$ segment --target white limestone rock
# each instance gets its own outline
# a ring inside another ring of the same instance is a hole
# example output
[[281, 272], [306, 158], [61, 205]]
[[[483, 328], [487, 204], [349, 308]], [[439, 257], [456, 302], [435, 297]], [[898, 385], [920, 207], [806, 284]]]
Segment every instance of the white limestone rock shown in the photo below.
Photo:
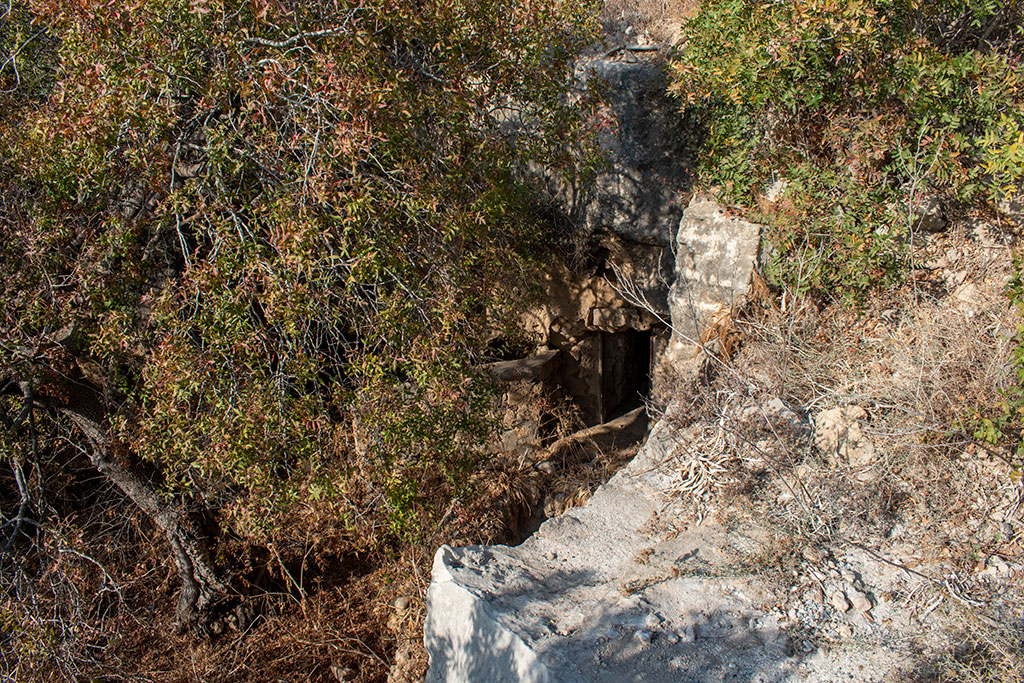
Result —
[[868, 413], [860, 406], [852, 406], [837, 407], [822, 411], [814, 418], [814, 436], [815, 444], [821, 452], [833, 461], [843, 461], [853, 468], [868, 468], [874, 463], [876, 456], [874, 444], [863, 429], [862, 423], [868, 419]]
[[706, 325], [718, 314], [731, 308], [747, 292], [758, 260], [761, 226], [733, 216], [722, 206], [702, 196], [695, 196], [685, 211], [676, 234], [676, 254], [675, 279], [669, 295], [673, 335], [669, 348], [681, 364], [697, 353], [698, 343]]
[[666, 422], [658, 422], [638, 457], [598, 490], [588, 504], [547, 521], [536, 534], [518, 547], [441, 547], [435, 558], [433, 581], [428, 592], [425, 641], [431, 660], [427, 683], [466, 681], [556, 681], [563, 683], [638, 681], [720, 680], [724, 674], [761, 675], [763, 680], [783, 680], [792, 665], [783, 647], [765, 648], [765, 642], [778, 642], [777, 626], [770, 632], [752, 624], [772, 624], [772, 620], [759, 620], [763, 595], [754, 576], [740, 576], [712, 583], [698, 576], [709, 567], [737, 567], [743, 552], [753, 552], [754, 542], [734, 534], [727, 544], [724, 530], [711, 523], [682, 534], [650, 526], [662, 508], [670, 477], [655, 466], [671, 459], [676, 432]]

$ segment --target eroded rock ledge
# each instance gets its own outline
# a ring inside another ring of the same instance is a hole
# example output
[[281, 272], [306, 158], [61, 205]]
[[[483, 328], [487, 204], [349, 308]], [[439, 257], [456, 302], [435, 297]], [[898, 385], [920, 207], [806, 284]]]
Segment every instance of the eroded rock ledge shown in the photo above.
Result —
[[658, 422], [639, 455], [594, 495], [590, 502], [542, 525], [539, 532], [519, 547], [442, 547], [436, 555], [425, 631], [431, 666], [427, 681], [557, 681], [642, 680], [647, 681], [722, 680], [722, 673], [736, 674], [749, 681], [756, 672], [774, 681], [792, 668], [775, 619], [757, 608], [762, 594], [753, 577], [731, 571], [755, 545], [747, 539], [711, 525], [680, 535], [657, 520], [673, 484], [664, 466], [672, 463], [677, 442], [668, 423]]

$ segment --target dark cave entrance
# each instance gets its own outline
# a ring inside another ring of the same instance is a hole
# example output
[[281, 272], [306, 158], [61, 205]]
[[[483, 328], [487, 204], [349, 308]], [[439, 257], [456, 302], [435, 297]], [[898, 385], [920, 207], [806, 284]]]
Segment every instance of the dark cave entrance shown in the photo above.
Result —
[[493, 452], [512, 456], [506, 462], [528, 482], [527, 492], [509, 514], [507, 534], [501, 540], [516, 546], [536, 530], [543, 521], [585, 501], [601, 485], [635, 455], [646, 434], [648, 424], [646, 406], [661, 375], [656, 365], [668, 340], [665, 327], [641, 320], [630, 309], [616, 308], [588, 317], [589, 324], [527, 355], [506, 340], [495, 338], [487, 352], [491, 358], [503, 358], [486, 364], [489, 374], [506, 386], [502, 399], [502, 431]]
[[650, 330], [628, 329], [620, 332], [600, 332], [600, 389], [599, 422], [603, 423], [623, 415], [643, 405], [650, 393], [652, 350], [652, 334]]

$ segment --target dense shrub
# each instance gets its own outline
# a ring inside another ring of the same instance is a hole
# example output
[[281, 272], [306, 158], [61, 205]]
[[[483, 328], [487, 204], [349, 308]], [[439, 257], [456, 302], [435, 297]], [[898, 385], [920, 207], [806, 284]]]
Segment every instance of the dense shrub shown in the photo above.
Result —
[[[566, 98], [570, 59], [593, 35], [589, 3], [490, 1], [143, 0], [139, 2], [31, 0], [0, 4], [0, 270], [0, 379], [3, 413], [3, 496], [5, 510], [42, 509], [59, 496], [69, 512], [96, 483], [58, 491], [42, 484], [57, 472], [79, 472], [84, 453], [167, 532], [179, 570], [214, 588], [190, 518], [236, 543], [267, 544], [287, 533], [281, 520], [329, 496], [336, 526], [352, 532], [349, 552], [414, 537], [423, 516], [459, 492], [472, 442], [483, 434], [487, 388], [469, 368], [493, 327], [510, 318], [547, 239], [521, 171], [533, 162], [572, 175], [591, 98]], [[47, 525], [4, 524], [3, 551], [44, 547]]]
[[[693, 122], [704, 130], [701, 171], [731, 201], [758, 209], [769, 230], [771, 277], [802, 291], [839, 291], [851, 297], [871, 287], [888, 287], [906, 273], [907, 237], [915, 227], [915, 208], [927, 197], [938, 197], [949, 206], [985, 205], [1016, 191], [1024, 169], [1024, 75], [1019, 62], [1024, 42], [1020, 4], [985, 0], [887, 0], [771, 2], [760, 0], [709, 0], [684, 28], [684, 39], [672, 64], [672, 89]], [[772, 203], [756, 201], [777, 180], [784, 193]]]

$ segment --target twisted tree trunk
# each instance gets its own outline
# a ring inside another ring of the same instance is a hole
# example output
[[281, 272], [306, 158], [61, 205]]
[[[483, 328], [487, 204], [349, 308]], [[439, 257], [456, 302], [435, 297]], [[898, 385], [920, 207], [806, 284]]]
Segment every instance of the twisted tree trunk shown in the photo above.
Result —
[[220, 579], [209, 558], [206, 545], [188, 518], [165, 503], [145, 481], [109, 456], [109, 438], [100, 423], [71, 408], [60, 408], [61, 412], [68, 416], [90, 442], [89, 457], [96, 469], [119, 488], [124, 494], [143, 510], [165, 535], [171, 548], [177, 571], [182, 581], [176, 612], [177, 629], [181, 630], [196, 623], [202, 613], [216, 597], [227, 593], [227, 587]]

